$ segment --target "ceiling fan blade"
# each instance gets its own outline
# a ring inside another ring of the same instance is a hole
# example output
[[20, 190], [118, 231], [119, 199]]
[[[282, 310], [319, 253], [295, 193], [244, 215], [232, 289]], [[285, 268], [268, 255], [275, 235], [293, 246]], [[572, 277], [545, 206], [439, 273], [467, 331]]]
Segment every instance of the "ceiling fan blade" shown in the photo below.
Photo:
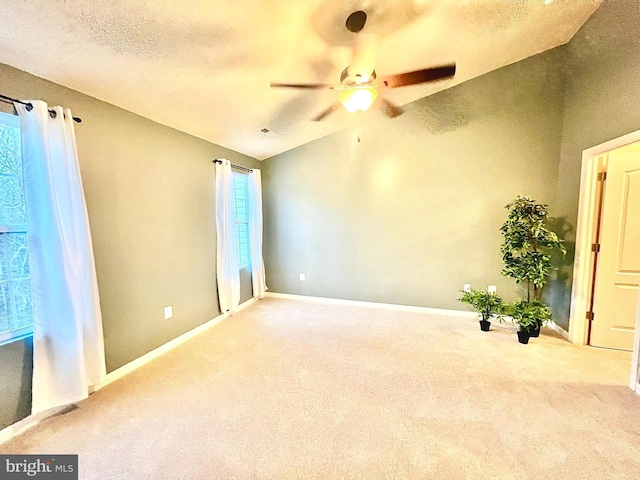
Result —
[[390, 118], [395, 118], [405, 112], [401, 107], [386, 99], [380, 96], [379, 95], [380, 103], [380, 108], [382, 112]]
[[322, 120], [341, 106], [340, 102], [336, 102], [316, 116], [316, 117], [312, 118], [312, 121], [320, 121]]
[[456, 65], [454, 64], [430, 68], [409, 72], [384, 77], [380, 79], [380, 83], [389, 88], [395, 88], [399, 87], [419, 84], [434, 81], [451, 78], [456, 74]]
[[308, 89], [333, 89], [337, 87], [327, 84], [302, 84], [280, 83], [273, 83], [273, 82], [269, 84], [273, 88], [285, 88]]

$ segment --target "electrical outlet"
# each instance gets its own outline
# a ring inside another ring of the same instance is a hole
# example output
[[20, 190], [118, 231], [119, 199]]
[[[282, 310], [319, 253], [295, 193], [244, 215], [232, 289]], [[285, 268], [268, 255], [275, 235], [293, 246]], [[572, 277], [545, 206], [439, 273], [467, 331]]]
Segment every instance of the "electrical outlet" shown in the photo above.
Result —
[[173, 314], [172, 310], [172, 306], [166, 306], [168, 307], [164, 307], [164, 316], [165, 320], [168, 319], [172, 318]]
[[471, 292], [471, 284], [464, 284], [464, 289], [463, 287], [464, 292]]
[[306, 281], [306, 277], [305, 273], [300, 273], [299, 276], [300, 281]]
[[496, 294], [497, 292], [497, 286], [495, 285], [489, 285], [488, 288], [488, 293]]

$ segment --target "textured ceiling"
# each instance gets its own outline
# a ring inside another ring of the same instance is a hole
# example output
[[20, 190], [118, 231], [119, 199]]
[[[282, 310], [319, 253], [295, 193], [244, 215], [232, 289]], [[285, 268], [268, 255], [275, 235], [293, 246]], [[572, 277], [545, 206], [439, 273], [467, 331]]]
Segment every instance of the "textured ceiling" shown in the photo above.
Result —
[[[569, 41], [603, 0], [258, 0], [232, 1], [198, 0], [4, 0], [0, 24], [0, 61], [87, 94], [143, 116], [261, 160], [336, 131], [354, 122], [354, 116], [341, 109], [319, 123], [309, 119], [336, 101], [337, 91], [307, 91], [270, 89], [269, 81], [338, 83], [340, 73], [352, 60], [355, 35], [345, 30], [345, 19], [354, 10], [365, 10], [369, 17], [364, 31], [378, 35], [374, 67], [381, 76], [453, 62], [459, 67], [454, 81], [407, 87], [385, 92], [386, 97], [401, 105]], [[382, 115], [375, 108], [363, 115]], [[265, 135], [261, 130], [266, 127], [273, 132]]]

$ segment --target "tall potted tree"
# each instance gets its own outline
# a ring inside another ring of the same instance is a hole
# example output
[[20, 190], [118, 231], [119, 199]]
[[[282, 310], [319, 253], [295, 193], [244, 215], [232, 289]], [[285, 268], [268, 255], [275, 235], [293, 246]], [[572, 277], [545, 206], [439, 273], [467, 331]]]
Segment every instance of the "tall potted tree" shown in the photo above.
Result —
[[[503, 275], [514, 278], [517, 283], [526, 282], [527, 290], [526, 303], [533, 302], [542, 303], [542, 291], [548, 280], [549, 275], [553, 267], [551, 262], [552, 254], [559, 251], [563, 256], [567, 252], [556, 234], [548, 229], [547, 224], [549, 220], [548, 206], [544, 204], [538, 204], [531, 197], [518, 195], [515, 200], [505, 207], [509, 212], [507, 220], [500, 229], [504, 240], [501, 249], [504, 264]], [[542, 324], [543, 319], [539, 319], [538, 326]]]

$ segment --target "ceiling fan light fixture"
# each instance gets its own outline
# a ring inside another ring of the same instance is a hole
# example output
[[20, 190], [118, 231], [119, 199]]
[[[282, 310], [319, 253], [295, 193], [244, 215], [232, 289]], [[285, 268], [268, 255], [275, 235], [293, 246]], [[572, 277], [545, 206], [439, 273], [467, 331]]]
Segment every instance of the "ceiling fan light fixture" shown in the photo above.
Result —
[[340, 93], [339, 100], [341, 103], [349, 112], [354, 113], [358, 111], [365, 111], [369, 109], [378, 96], [378, 92], [374, 87], [366, 85], [361, 85], [348, 88]]

